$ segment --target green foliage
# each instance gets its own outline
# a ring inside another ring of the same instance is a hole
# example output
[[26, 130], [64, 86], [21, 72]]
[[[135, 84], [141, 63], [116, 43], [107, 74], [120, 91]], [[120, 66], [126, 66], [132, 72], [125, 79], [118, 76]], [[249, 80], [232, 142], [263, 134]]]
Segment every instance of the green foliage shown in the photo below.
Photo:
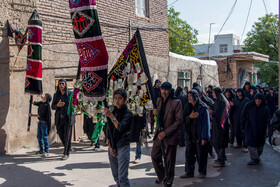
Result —
[[[190, 26], [187, 22], [179, 18], [180, 13], [175, 11], [173, 7], [171, 7], [168, 11], [168, 16], [169, 28], [171, 29], [169, 32], [169, 41], [170, 51], [179, 54], [183, 55], [190, 56], [196, 55], [192, 46], [195, 43], [197, 43], [197, 39], [198, 31]], [[172, 32], [171, 30], [175, 31], [177, 33]]]
[[[278, 61], [278, 53], [277, 48], [278, 50], [279, 30], [278, 21], [279, 19], [277, 14], [268, 14], [263, 17], [259, 18], [257, 23], [256, 21], [251, 30], [247, 33], [247, 37], [244, 42], [245, 46], [243, 47], [243, 51], [247, 52], [252, 51], [264, 54], [269, 56], [271, 61]], [[256, 66], [260, 68], [260, 72], [258, 73], [258, 77], [261, 81], [261, 83], [266, 83], [270, 86], [278, 86], [278, 64], [274, 63], [257, 63]], [[268, 47], [271, 44], [275, 46], [276, 49], [272, 48]]]
[[279, 82], [278, 75], [278, 70], [279, 64], [273, 63], [257, 63], [256, 66], [260, 68], [260, 72], [258, 73], [258, 77], [261, 81], [261, 83], [267, 83], [269, 86], [274, 87], [278, 86], [278, 80]]

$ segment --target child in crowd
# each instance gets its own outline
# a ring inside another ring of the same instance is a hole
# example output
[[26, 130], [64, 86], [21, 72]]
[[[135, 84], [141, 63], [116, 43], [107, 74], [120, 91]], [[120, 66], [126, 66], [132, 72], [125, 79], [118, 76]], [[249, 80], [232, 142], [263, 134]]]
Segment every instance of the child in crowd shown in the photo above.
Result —
[[42, 101], [34, 102], [32, 103], [37, 106], [38, 106], [38, 114], [35, 114], [29, 113], [29, 117], [38, 117], [39, 120], [38, 125], [37, 136], [40, 149], [36, 154], [41, 154], [43, 158], [44, 157], [48, 157], [49, 155], [49, 146], [48, 135], [50, 130], [51, 124], [51, 113], [50, 104], [49, 104], [52, 99], [51, 95], [47, 93], [41, 96]]

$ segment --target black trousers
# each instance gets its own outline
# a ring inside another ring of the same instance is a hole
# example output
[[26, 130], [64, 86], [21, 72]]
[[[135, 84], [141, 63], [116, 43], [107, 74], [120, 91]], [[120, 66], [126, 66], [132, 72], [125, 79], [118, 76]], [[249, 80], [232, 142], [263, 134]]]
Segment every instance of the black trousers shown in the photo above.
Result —
[[151, 129], [151, 134], [155, 133], [154, 132], [154, 128], [155, 122], [154, 118], [153, 111], [150, 111], [151, 125], [150, 123]]
[[240, 146], [244, 146], [242, 147], [247, 148], [247, 145], [245, 143], [245, 137], [244, 136], [242, 137], [236, 137], [237, 144]]
[[[212, 157], [213, 151], [213, 147], [210, 141], [209, 143], [208, 148], [208, 152]], [[213, 133], [212, 135], [212, 129], [210, 131], [212, 137]], [[211, 125], [212, 125], [212, 124], [211, 123]]]
[[235, 139], [234, 131], [234, 127], [232, 123], [230, 126], [229, 142], [230, 144], [234, 144], [234, 137]]
[[218, 162], [221, 164], [225, 164], [226, 157], [225, 152], [225, 148], [220, 148], [214, 147], [218, 157]]
[[[156, 137], [154, 141], [154, 142], [151, 154], [152, 162], [156, 173], [159, 180], [165, 180], [165, 169], [163, 161], [163, 153], [161, 147], [161, 141]], [[171, 182], [172, 183], [174, 179], [175, 173], [175, 166], [176, 158], [177, 146], [175, 145], [169, 145], [165, 144], [165, 150], [167, 158], [168, 170]]]
[[58, 125], [56, 126], [57, 130], [57, 132], [62, 143], [64, 147], [64, 152], [62, 153], [68, 156], [71, 150], [71, 146], [72, 130], [72, 126], [69, 127], [68, 118], [66, 117], [62, 118], [60, 118], [59, 121]]
[[185, 146], [185, 137], [186, 135], [185, 136], [186, 132], [184, 125], [185, 124], [181, 125], [180, 132], [180, 142], [179, 144], [181, 147]]
[[199, 173], [201, 173], [205, 175], [207, 174], [207, 162], [208, 156], [209, 142], [204, 145], [201, 145], [201, 143], [195, 143], [187, 141], [186, 144], [186, 148], [185, 155], [186, 159], [185, 166], [185, 172], [189, 175], [194, 175], [195, 165], [196, 160], [198, 163], [199, 168], [198, 169]]

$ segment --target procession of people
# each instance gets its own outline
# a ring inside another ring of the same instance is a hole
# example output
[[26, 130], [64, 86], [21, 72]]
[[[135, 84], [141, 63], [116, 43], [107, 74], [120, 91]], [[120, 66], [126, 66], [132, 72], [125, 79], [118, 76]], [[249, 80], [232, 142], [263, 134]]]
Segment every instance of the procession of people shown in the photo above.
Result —
[[[175, 91], [170, 82], [162, 82], [157, 78], [153, 88], [157, 96], [157, 101], [154, 109], [141, 118], [134, 116], [127, 106], [128, 95], [126, 89], [117, 89], [114, 93], [114, 106], [113, 111], [105, 107], [103, 112], [107, 119], [105, 132], [109, 158], [112, 174], [117, 186], [129, 186], [128, 171], [130, 160], [130, 142], [136, 142], [137, 147], [135, 161], [140, 161], [142, 152], [141, 136], [152, 137], [153, 143], [151, 154], [151, 163], [155, 170], [156, 176], [155, 183], [167, 186], [172, 186], [175, 174], [177, 147], [185, 147], [185, 173], [179, 178], [193, 178], [195, 171], [195, 163], [198, 162], [198, 178], [205, 178], [207, 174], [207, 165], [208, 155], [213, 146], [213, 153], [216, 158], [213, 167], [220, 168], [227, 166], [226, 148], [229, 146], [233, 148], [240, 149], [245, 153], [249, 152], [248, 165], [256, 165], [260, 163], [266, 138], [269, 137], [270, 143], [275, 144], [278, 140], [273, 139], [273, 132], [278, 131], [280, 125], [278, 105], [278, 89], [268, 88], [258, 89], [246, 82], [244, 88], [240, 88], [235, 91], [233, 88], [214, 87], [210, 85], [207, 92], [203, 92], [202, 88], [198, 83], [194, 83], [192, 89], [178, 87]], [[42, 101], [32, 103], [38, 106], [38, 114], [28, 114], [32, 117], [38, 117], [38, 141], [40, 149], [37, 153], [47, 158], [49, 151], [48, 133], [50, 126], [51, 114], [50, 109], [55, 110], [55, 123], [58, 135], [64, 147], [62, 160], [67, 160], [71, 151], [71, 129], [75, 121], [67, 116], [67, 110], [71, 93], [67, 88], [67, 83], [65, 79], [60, 79], [51, 105], [52, 96], [47, 93], [42, 96]], [[90, 141], [94, 130], [95, 125], [89, 117], [85, 115], [84, 129]], [[97, 142], [90, 145], [95, 146], [94, 150], [98, 151], [100, 144], [100, 137]], [[252, 88], [255, 92], [249, 92]]]

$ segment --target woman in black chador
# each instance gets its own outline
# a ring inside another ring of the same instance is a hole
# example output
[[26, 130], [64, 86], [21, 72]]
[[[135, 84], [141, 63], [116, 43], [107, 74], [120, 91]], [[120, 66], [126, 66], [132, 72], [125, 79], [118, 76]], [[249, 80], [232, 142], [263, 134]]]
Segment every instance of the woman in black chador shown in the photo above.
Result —
[[216, 89], [215, 87], [213, 94], [213, 98], [215, 99], [215, 103], [213, 109], [210, 113], [212, 113], [212, 132], [211, 143], [215, 149], [218, 156], [217, 163], [213, 166], [216, 167], [224, 167], [226, 158], [225, 152], [225, 148], [229, 147], [228, 146], [229, 136], [229, 126], [227, 122], [228, 118], [229, 110], [229, 103], [226, 98], [223, 94], [221, 88], [217, 87]]

